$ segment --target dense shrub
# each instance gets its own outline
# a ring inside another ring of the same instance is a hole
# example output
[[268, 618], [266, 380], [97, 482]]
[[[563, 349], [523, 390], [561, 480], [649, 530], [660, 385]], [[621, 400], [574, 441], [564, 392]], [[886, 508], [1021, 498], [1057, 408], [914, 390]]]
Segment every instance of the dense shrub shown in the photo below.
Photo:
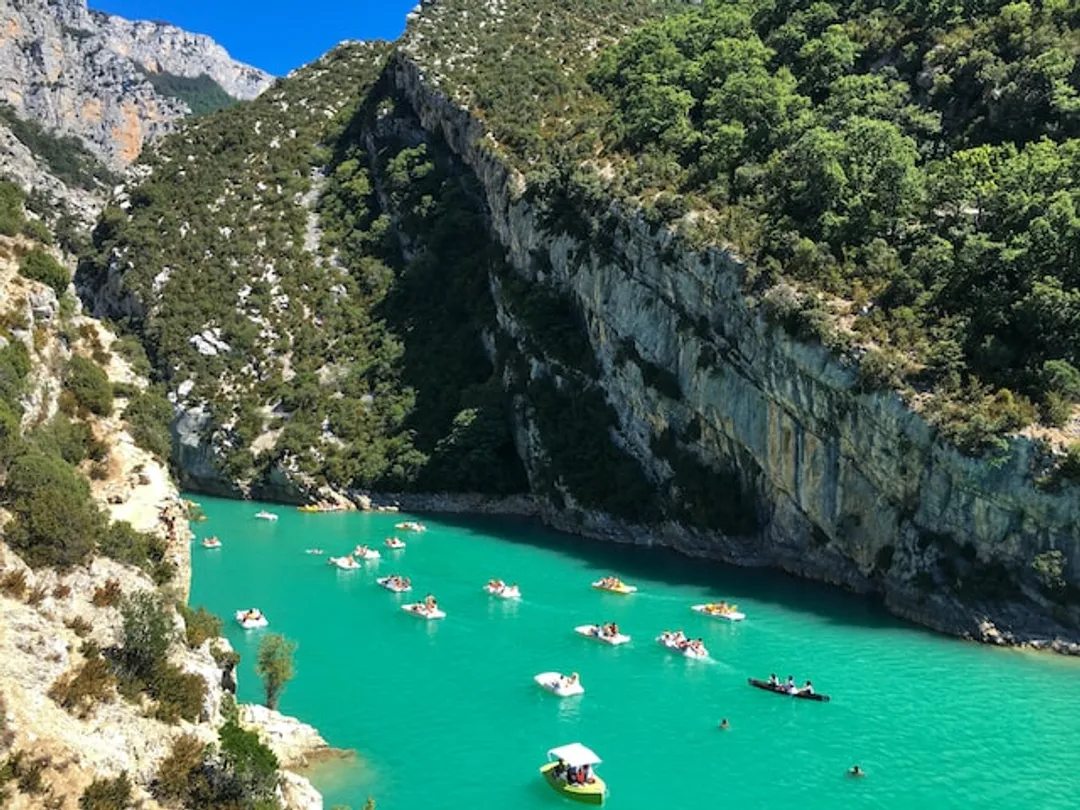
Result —
[[105, 531], [106, 521], [99, 509], [90, 499], [87, 483], [62, 459], [31, 450], [19, 456], [11, 463], [4, 498], [15, 519], [7, 526], [7, 542], [32, 566], [69, 567], [85, 560]]
[[125, 671], [145, 684], [150, 682], [158, 665], [166, 660], [169, 647], [174, 638], [175, 628], [169, 608], [159, 595], [143, 591], [139, 591], [128, 596], [121, 607], [122, 623], [121, 637], [122, 647], [120, 660]]
[[60, 676], [50, 688], [48, 694], [56, 703], [76, 716], [83, 718], [89, 717], [98, 703], [111, 700], [114, 695], [116, 682], [110, 664], [95, 651], [75, 670]]
[[26, 591], [27, 585], [25, 573], [22, 569], [6, 572], [0, 580], [0, 593], [14, 599], [22, 599]]
[[0, 235], [12, 237], [21, 232], [25, 226], [24, 207], [25, 197], [20, 187], [8, 180], [0, 180]]
[[182, 719], [192, 722], [198, 721], [203, 711], [207, 691], [205, 679], [196, 674], [185, 672], [175, 665], [165, 662], [157, 662], [147, 687], [147, 692], [159, 702], [154, 716], [164, 722], [175, 723]]
[[1031, 566], [1040, 585], [1044, 592], [1054, 597], [1059, 598], [1066, 594], [1067, 584], [1064, 576], [1066, 568], [1066, 560], [1064, 554], [1058, 550], [1048, 550], [1035, 555], [1032, 561]]
[[125, 772], [113, 779], [97, 778], [87, 787], [79, 801], [80, 810], [128, 810], [132, 802], [132, 783]]
[[118, 606], [123, 598], [123, 592], [119, 583], [116, 579], [110, 578], [103, 585], [96, 588], [91, 600], [93, 605], [100, 608]]
[[161, 761], [152, 790], [158, 799], [192, 810], [210, 810], [224, 806], [248, 810], [267, 810], [278, 807], [276, 796], [278, 762], [273, 753], [260, 742], [257, 734], [242, 729], [234, 721], [227, 721], [219, 730], [219, 743], [217, 756], [193, 735], [183, 735], [176, 738], [168, 755]]
[[124, 418], [134, 441], [140, 447], [163, 459], [168, 459], [171, 452], [171, 435], [170, 426], [173, 415], [173, 407], [158, 389], [152, 387], [133, 395], [124, 411]]
[[153, 791], [156, 797], [167, 802], [182, 802], [193, 790], [196, 778], [206, 779], [201, 772], [206, 758], [207, 746], [194, 735], [184, 734], [175, 738], [169, 753], [159, 764], [157, 774], [153, 784]]
[[31, 589], [26, 596], [26, 603], [31, 606], [37, 606], [41, 604], [47, 595], [47, 591], [44, 586], [38, 585]]
[[237, 103], [215, 80], [205, 73], [195, 77], [190, 77], [158, 71], [143, 74], [159, 94], [175, 98], [185, 103], [191, 111], [191, 116], [200, 116], [232, 106]]
[[220, 636], [222, 631], [222, 622], [218, 617], [201, 606], [194, 610], [182, 604], [178, 607], [185, 622], [186, 632], [186, 642], [190, 648], [195, 649], [199, 647], [207, 640]]
[[92, 625], [84, 618], [80, 616], [76, 616], [66, 621], [65, 625], [81, 638], [87, 637], [92, 630]]
[[118, 521], [109, 525], [99, 541], [98, 550], [102, 554], [123, 563], [151, 570], [154, 564], [160, 562], [163, 555], [162, 543], [157, 537], [135, 530], [127, 521]]
[[107, 376], [102, 368], [92, 361], [75, 354], [69, 361], [64, 374], [64, 384], [66, 389], [71, 392], [80, 407], [92, 413], [103, 416], [111, 414], [113, 403], [113, 392]]
[[43, 283], [54, 289], [59, 297], [64, 293], [70, 280], [70, 271], [55, 260], [49, 252], [40, 247], [35, 247], [23, 256], [19, 265], [19, 273], [29, 279]]

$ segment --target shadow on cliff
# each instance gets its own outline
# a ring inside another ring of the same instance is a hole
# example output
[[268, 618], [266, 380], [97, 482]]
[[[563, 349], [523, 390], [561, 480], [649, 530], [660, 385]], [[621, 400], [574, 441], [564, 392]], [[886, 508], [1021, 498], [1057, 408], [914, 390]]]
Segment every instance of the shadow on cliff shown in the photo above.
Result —
[[690, 557], [668, 548], [635, 546], [602, 541], [561, 532], [530, 518], [440, 514], [429, 517], [456, 529], [496, 533], [505, 541], [559, 552], [601, 572], [619, 576], [632, 583], [635, 578], [646, 577], [669, 584], [709, 589], [702, 599], [739, 601], [751, 600], [814, 615], [832, 624], [880, 629], [921, 630], [889, 614], [875, 597], [858, 595], [827, 585], [799, 578], [776, 569], [740, 567], [714, 560]]

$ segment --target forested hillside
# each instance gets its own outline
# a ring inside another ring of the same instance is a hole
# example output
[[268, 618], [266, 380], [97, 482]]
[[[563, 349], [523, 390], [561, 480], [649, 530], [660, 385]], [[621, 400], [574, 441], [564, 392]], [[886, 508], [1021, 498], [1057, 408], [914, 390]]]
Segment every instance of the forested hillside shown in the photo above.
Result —
[[[480, 340], [480, 328], [493, 317], [486, 289], [487, 239], [463, 178], [450, 177], [432, 154], [389, 137], [369, 146], [363, 138], [377, 111], [367, 95], [384, 68], [386, 45], [345, 45], [267, 92], [257, 101], [192, 122], [146, 161], [151, 174], [122, 206], [107, 211], [94, 235], [95, 251], [81, 266], [80, 283], [98, 290], [103, 309], [128, 313], [126, 327], [141, 336], [159, 373], [187, 411], [196, 414], [210, 451], [223, 461], [222, 479], [258, 484], [278, 470], [312, 485], [450, 488], [462, 481], [481, 491], [517, 491], [524, 485], [512, 446], [504, 400]], [[383, 178], [380, 199], [371, 176], [376, 167]]]
[[[511, 3], [483, 33], [461, 23], [474, 3], [442, 2], [412, 32], [409, 48], [432, 75], [488, 122], [504, 149], [539, 190], [573, 186], [567, 197], [582, 211], [602, 209], [612, 194], [643, 206], [654, 221], [674, 223], [693, 244], [729, 244], [748, 264], [746, 290], [761, 297], [769, 315], [800, 337], [821, 340], [859, 363], [865, 387], [898, 386], [962, 447], [976, 453], [1035, 420], [1054, 427], [1069, 426], [1080, 391], [1080, 292], [1073, 268], [1076, 236], [1078, 97], [1076, 3], [946, 3], [708, 2], [700, 7], [622, 4], [604, 13], [589, 4]], [[601, 35], [661, 10], [670, 12], [606, 48]], [[525, 69], [509, 71], [479, 56], [501, 48]], [[591, 47], [560, 47], [557, 31]]]

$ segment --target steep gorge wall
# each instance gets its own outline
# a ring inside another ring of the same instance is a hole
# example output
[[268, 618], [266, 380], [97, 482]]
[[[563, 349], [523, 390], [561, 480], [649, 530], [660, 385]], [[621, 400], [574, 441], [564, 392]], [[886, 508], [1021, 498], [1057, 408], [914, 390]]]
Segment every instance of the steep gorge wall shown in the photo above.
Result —
[[[1061, 552], [1068, 594], [1080, 584], [1080, 503], [1074, 486], [1046, 492], [1032, 483], [1038, 448], [1023, 438], [1010, 441], [1008, 454], [993, 463], [968, 458], [936, 439], [935, 430], [892, 393], [860, 393], [854, 372], [820, 346], [798, 341], [768, 320], [742, 290], [742, 266], [719, 248], [701, 252], [686, 249], [667, 229], [652, 227], [636, 214], [610, 209], [601, 244], [544, 229], [541, 209], [523, 193], [524, 181], [494, 155], [482, 124], [428, 84], [416, 65], [399, 56], [389, 68], [397, 91], [411, 105], [425, 129], [443, 139], [484, 188], [493, 231], [518, 275], [567, 297], [582, 311], [598, 374], [595, 382], [619, 417], [611, 439], [639, 463], [649, 480], [679, 500], [678, 487], [672, 488], [672, 455], [692, 458], [705, 479], [727, 482], [710, 496], [729, 504], [730, 520], [700, 528], [671, 518], [645, 527], [576, 505], [572, 497], [548, 499], [547, 520], [567, 530], [622, 541], [667, 545], [691, 554], [749, 565], [768, 565], [865, 593], [879, 593], [893, 612], [946, 632], [993, 641], [1032, 642], [1077, 651], [1078, 606], [1050, 602], [1039, 589], [1031, 567], [1040, 553]], [[551, 477], [545, 448], [525, 397], [518, 395], [519, 443], [534, 486]], [[502, 301], [499, 321], [521, 351], [524, 326]], [[550, 375], [562, 385], [567, 374], [535, 354], [529, 358], [531, 378]], [[677, 391], [649, 386], [643, 368], [677, 383]], [[499, 298], [500, 279], [492, 278], [493, 293]]]

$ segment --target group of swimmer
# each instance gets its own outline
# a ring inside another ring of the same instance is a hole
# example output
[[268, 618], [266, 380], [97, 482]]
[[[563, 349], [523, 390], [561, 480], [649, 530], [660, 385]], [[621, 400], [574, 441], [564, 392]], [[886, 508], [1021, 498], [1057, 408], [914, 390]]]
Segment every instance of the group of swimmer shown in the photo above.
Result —
[[708, 654], [701, 638], [694, 640], [687, 638], [681, 629], [674, 632], [666, 630], [662, 633], [660, 638], [665, 645], [682, 651], [689, 651], [694, 654], [703, 657]]
[[793, 676], [789, 675], [786, 681], [782, 685], [775, 673], [770, 675], [767, 682], [769, 686], [791, 695], [802, 694], [814, 695], [814, 689], [810, 680], [807, 680], [803, 687], [798, 687], [795, 683]]

